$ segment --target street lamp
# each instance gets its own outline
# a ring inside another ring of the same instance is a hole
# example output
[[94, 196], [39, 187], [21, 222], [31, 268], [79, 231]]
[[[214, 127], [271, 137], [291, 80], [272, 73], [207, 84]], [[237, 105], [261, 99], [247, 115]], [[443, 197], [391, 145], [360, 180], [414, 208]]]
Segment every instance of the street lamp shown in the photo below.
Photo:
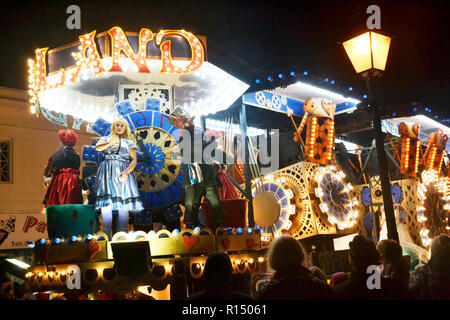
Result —
[[[373, 100], [369, 82], [370, 77], [380, 76], [385, 69], [388, 55], [391, 38], [387, 36], [371, 31], [368, 31], [343, 43], [344, 48], [356, 72], [365, 79], [368, 91], [368, 105], [370, 106]], [[388, 238], [399, 242], [391, 191], [391, 186], [388, 172], [388, 168], [384, 144], [384, 138], [381, 129], [381, 122], [379, 106], [373, 105], [373, 124], [375, 131], [375, 136], [382, 191]], [[377, 221], [378, 223], [378, 216], [376, 216]]]
[[344, 48], [351, 61], [356, 72], [366, 78], [379, 75], [385, 70], [391, 38], [387, 36], [371, 31], [368, 32], [353, 38], [343, 43]]

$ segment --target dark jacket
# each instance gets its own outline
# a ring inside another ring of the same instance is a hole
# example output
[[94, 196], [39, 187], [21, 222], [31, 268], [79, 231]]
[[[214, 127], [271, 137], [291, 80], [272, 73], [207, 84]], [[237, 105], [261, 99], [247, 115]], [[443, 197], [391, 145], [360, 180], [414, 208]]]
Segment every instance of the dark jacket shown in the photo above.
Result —
[[61, 169], [66, 168], [70, 168], [78, 170], [80, 166], [80, 157], [77, 153], [73, 148], [68, 146], [65, 146], [58, 149], [50, 158], [48, 162], [44, 172], [44, 176], [49, 177], [55, 172]]
[[[196, 162], [196, 160], [201, 160], [198, 163], [203, 175], [203, 183], [205, 186], [212, 185], [217, 185], [218, 179], [216, 171], [213, 164], [205, 163], [205, 160], [203, 156], [203, 152], [210, 144], [214, 144], [210, 147], [216, 148], [218, 142], [204, 141], [203, 138], [202, 132], [200, 129], [196, 129], [196, 134], [194, 134], [193, 130], [189, 128], [190, 136], [190, 141], [183, 141], [182, 145], [187, 147], [187, 144], [190, 144], [190, 150], [181, 149], [184, 165], [183, 171], [184, 171], [183, 185], [190, 185], [189, 173], [188, 168], [188, 164]], [[200, 144], [201, 143], [201, 149], [200, 145], [196, 146], [196, 144]], [[201, 142], [196, 140], [198, 140], [201, 139]]]
[[351, 300], [401, 300], [410, 298], [409, 290], [400, 280], [385, 278], [381, 277], [380, 282], [380, 289], [375, 288], [373, 289], [369, 289], [367, 283], [367, 279], [372, 275], [365, 272], [355, 272], [350, 275], [349, 280], [348, 280], [335, 286], [334, 290], [340, 299]]
[[317, 300], [336, 299], [336, 296], [332, 289], [326, 284], [315, 278], [307, 268], [301, 266], [293, 275], [282, 275], [275, 273], [274, 277], [265, 284], [262, 285], [257, 294], [256, 300], [309, 300], [313, 299]]

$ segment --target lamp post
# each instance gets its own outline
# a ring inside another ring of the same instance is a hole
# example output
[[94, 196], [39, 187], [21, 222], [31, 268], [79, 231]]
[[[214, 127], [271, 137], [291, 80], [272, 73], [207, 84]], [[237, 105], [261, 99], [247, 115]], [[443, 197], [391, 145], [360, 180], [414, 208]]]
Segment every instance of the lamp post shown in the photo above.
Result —
[[387, 159], [384, 147], [384, 138], [381, 129], [381, 119], [379, 107], [373, 103], [373, 97], [369, 82], [371, 77], [380, 76], [385, 69], [391, 38], [387, 36], [371, 31], [368, 31], [343, 43], [344, 48], [356, 72], [365, 79], [368, 91], [368, 105], [372, 107], [373, 112], [372, 117], [374, 127], [379, 169], [382, 191], [388, 238], [399, 242], [391, 191], [391, 186], [388, 171]]

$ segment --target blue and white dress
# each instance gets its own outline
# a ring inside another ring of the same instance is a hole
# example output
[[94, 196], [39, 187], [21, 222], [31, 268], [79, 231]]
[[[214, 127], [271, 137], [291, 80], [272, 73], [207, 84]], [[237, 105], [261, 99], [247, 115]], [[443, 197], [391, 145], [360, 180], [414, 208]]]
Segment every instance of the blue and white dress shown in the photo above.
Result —
[[[110, 146], [103, 151], [104, 156], [103, 160], [99, 166], [97, 173], [97, 196], [94, 209], [99, 210], [103, 207], [109, 207], [113, 210], [127, 211], [133, 213], [138, 213], [144, 209], [141, 201], [136, 179], [134, 172], [128, 174], [127, 180], [120, 182], [120, 173], [126, 170], [132, 160], [129, 153], [131, 148], [137, 149], [136, 145], [132, 140], [121, 138], [120, 140], [119, 147], [114, 147]], [[102, 137], [102, 141], [109, 142], [112, 137]]]

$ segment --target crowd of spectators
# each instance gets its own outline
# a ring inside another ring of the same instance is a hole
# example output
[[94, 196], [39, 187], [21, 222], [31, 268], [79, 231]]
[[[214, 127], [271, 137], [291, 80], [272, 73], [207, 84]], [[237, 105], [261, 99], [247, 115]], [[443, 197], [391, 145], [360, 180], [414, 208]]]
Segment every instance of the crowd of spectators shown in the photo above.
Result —
[[[179, 294], [171, 293], [172, 300], [306, 300], [313, 299], [328, 300], [333, 299], [356, 300], [390, 300], [394, 299], [441, 300], [450, 300], [450, 238], [444, 233], [434, 239], [430, 247], [430, 260], [412, 269], [408, 255], [404, 257], [401, 245], [393, 240], [383, 240], [376, 244], [360, 235], [355, 236], [349, 244], [348, 259], [351, 272], [338, 271], [331, 274], [326, 272], [318, 266], [314, 265], [300, 242], [291, 236], [285, 235], [276, 238], [271, 244], [267, 252], [267, 269], [248, 278], [239, 278], [240, 287], [235, 286], [232, 264], [229, 255], [223, 252], [217, 252], [209, 255], [206, 261], [201, 283], [194, 292], [186, 293], [185, 279], [178, 280], [180, 289]], [[11, 300], [49, 299], [48, 296], [32, 295], [26, 282], [21, 284], [13, 283], [3, 273], [0, 277], [0, 300]], [[155, 300], [151, 296], [140, 293], [135, 290], [129, 293], [120, 295], [113, 292], [104, 292], [95, 297], [100, 300], [126, 299], [130, 300]], [[81, 295], [74, 297], [60, 295], [52, 298], [54, 300], [68, 299], [87, 300], [87, 296]], [[322, 260], [329, 259], [329, 254], [322, 255]], [[176, 281], [172, 284], [175, 290]], [[241, 283], [248, 282], [248, 286]]]

